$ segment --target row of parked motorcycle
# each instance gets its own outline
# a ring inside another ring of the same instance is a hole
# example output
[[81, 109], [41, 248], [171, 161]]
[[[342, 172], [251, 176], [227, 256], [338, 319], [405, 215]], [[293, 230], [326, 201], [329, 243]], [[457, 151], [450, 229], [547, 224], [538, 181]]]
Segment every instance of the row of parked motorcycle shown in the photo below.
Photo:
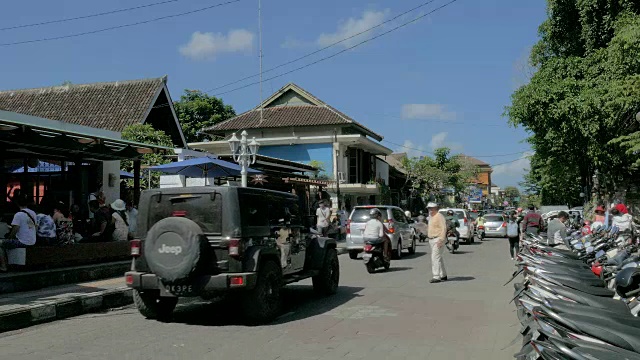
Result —
[[637, 316], [640, 311], [640, 261], [637, 234], [622, 233], [615, 227], [599, 227], [586, 236], [574, 231], [561, 245], [548, 245], [546, 239], [534, 234], [525, 234], [518, 258], [517, 269], [506, 285], [522, 275], [522, 281], [514, 283], [515, 292], [512, 298], [521, 327], [516, 341], [522, 340], [522, 349], [513, 356], [521, 360], [540, 359], [612, 360], [617, 359], [640, 360], [640, 320]]

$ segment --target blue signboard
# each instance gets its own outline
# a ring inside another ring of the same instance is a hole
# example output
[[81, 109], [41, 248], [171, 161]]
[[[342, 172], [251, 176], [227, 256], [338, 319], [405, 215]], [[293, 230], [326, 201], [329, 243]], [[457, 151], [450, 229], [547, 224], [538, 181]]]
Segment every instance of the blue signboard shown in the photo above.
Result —
[[472, 203], [481, 203], [482, 201], [482, 189], [477, 187], [471, 187], [470, 190], [469, 202]]

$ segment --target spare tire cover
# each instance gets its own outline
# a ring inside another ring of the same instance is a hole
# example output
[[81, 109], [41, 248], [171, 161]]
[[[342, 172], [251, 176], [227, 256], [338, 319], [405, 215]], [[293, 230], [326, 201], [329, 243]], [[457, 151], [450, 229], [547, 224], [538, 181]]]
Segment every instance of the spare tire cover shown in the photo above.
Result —
[[173, 282], [185, 279], [189, 277], [195, 269], [201, 256], [201, 236], [203, 233], [201, 229], [196, 223], [189, 219], [180, 217], [169, 217], [161, 220], [154, 224], [147, 234], [144, 247], [144, 254], [149, 267], [158, 277], [167, 282]]

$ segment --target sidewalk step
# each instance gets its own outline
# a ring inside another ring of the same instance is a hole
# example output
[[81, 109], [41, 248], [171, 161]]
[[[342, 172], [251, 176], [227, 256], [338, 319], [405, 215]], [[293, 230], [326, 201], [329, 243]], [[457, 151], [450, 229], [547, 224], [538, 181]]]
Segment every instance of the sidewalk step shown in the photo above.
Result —
[[131, 289], [125, 287], [123, 277], [118, 277], [105, 280], [52, 287], [45, 289], [34, 291], [9, 294], [0, 298], [0, 332], [16, 330], [37, 324], [75, 316], [79, 315], [127, 305], [133, 302]]
[[54, 269], [46, 270], [0, 274], [0, 295], [17, 292], [29, 291], [53, 286], [83, 282], [116, 277], [121, 276], [131, 267], [131, 261], [122, 261]]

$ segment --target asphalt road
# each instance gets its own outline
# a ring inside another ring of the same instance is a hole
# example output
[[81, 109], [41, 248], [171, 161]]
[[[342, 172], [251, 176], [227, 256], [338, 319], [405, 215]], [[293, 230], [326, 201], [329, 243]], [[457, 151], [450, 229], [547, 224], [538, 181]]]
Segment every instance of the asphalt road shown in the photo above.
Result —
[[508, 304], [513, 287], [502, 287], [513, 268], [506, 239], [492, 239], [479, 244], [461, 246], [459, 253], [444, 255], [450, 281], [439, 284], [430, 284], [430, 259], [428, 246], [419, 246], [416, 254], [393, 262], [389, 272], [368, 274], [361, 260], [350, 260], [347, 255], [340, 256], [341, 270], [341, 288], [336, 296], [319, 299], [314, 296], [309, 281], [288, 286], [285, 292], [285, 311], [277, 321], [267, 326], [255, 327], [243, 326], [234, 305], [226, 303], [210, 304], [195, 303], [179, 305], [173, 323], [163, 323], [145, 319], [132, 307], [67, 319], [0, 335], [1, 358], [13, 360], [69, 359], [155, 359], [236, 359], [285, 360], [372, 359], [510, 359], [520, 346], [515, 345], [503, 350], [515, 337], [518, 329], [512, 304]]

